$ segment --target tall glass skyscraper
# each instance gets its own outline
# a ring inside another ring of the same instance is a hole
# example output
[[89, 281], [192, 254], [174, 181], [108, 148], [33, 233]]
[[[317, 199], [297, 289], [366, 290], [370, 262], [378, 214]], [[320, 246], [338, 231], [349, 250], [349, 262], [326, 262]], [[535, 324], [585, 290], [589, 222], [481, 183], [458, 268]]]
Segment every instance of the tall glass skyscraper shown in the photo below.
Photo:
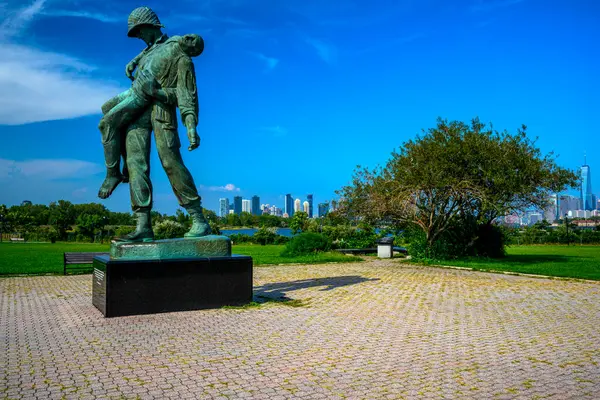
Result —
[[251, 213], [254, 215], [261, 215], [260, 202], [260, 198], [256, 195], [252, 197]]
[[219, 201], [219, 216], [222, 217], [227, 217], [229, 210], [230, 205], [229, 204], [229, 199], [227, 198], [220, 198]]
[[294, 200], [291, 194], [286, 194], [285, 197], [284, 212], [288, 214], [288, 217], [292, 217], [294, 213]]
[[240, 196], [235, 196], [233, 200], [233, 209], [235, 214], [240, 215], [242, 211], [242, 197]]
[[309, 218], [313, 218], [313, 196], [312, 194], [308, 194], [307, 196], [307, 200], [309, 204], [308, 215]]
[[581, 208], [584, 210], [594, 210], [596, 205], [594, 203], [594, 195], [592, 194], [591, 173], [589, 165], [585, 164], [581, 167], [581, 183], [580, 194]]
[[329, 204], [327, 203], [320, 203], [318, 206], [318, 211], [319, 217], [323, 217], [327, 215], [329, 211]]

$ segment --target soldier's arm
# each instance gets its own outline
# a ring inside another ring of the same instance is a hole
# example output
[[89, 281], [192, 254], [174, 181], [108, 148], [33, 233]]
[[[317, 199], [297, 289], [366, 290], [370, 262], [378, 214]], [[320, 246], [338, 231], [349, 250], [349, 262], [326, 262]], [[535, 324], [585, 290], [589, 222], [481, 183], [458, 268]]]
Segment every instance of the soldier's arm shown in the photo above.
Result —
[[198, 116], [199, 108], [194, 65], [190, 57], [181, 57], [178, 63], [177, 82], [176, 91], [177, 103], [180, 110], [182, 121], [189, 130], [191, 127], [196, 128], [198, 121]]
[[145, 49], [141, 52], [133, 59], [126, 65], [126, 76], [133, 81], [134, 79], [133, 73], [139, 62], [142, 57], [146, 51], [146, 49]]
[[178, 63], [176, 92], [177, 98], [177, 102], [180, 112], [182, 120], [187, 129], [187, 135], [191, 145], [187, 149], [191, 151], [198, 147], [200, 143], [200, 138], [197, 133], [196, 128], [198, 121], [198, 100], [194, 66], [190, 57], [186, 56], [180, 58]]

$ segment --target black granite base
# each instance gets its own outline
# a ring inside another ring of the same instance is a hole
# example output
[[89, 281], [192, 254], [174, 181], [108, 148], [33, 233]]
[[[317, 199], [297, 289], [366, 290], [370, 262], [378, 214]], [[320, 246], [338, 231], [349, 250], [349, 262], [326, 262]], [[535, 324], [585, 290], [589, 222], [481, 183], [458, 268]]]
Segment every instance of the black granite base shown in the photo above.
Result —
[[227, 305], [242, 305], [252, 301], [252, 257], [234, 255], [230, 257], [191, 258], [166, 260], [112, 260], [107, 256], [98, 256], [94, 257], [93, 288], [93, 305], [100, 310], [105, 317], [110, 317], [215, 308]]

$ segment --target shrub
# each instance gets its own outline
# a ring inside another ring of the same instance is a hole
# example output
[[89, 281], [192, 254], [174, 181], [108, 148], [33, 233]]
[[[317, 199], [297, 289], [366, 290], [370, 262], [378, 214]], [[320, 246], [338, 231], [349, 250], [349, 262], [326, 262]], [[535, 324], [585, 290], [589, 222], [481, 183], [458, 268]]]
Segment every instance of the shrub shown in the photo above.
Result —
[[229, 237], [233, 244], [250, 243], [254, 242], [253, 241], [252, 236], [244, 234], [230, 234]]
[[252, 237], [254, 242], [261, 245], [272, 244], [274, 243], [277, 235], [276, 232], [276, 228], [268, 227], [262, 227], [256, 231]]
[[290, 238], [286, 236], [280, 235], [276, 235], [274, 242], [274, 244], [279, 245], [287, 244], [290, 240]]
[[505, 235], [503, 231], [500, 227], [493, 225], [478, 225], [473, 221], [463, 219], [459, 220], [455, 220], [447, 230], [430, 246], [427, 245], [426, 237], [424, 232], [413, 228], [406, 231], [404, 235], [408, 243], [407, 246], [409, 254], [415, 259], [432, 260], [438, 260], [453, 259], [471, 256], [478, 256], [494, 258], [504, 257], [505, 253]]
[[81, 234], [83, 233], [78, 232], [76, 235], [75, 241], [77, 242], [86, 243], [91, 243], [92, 241], [92, 239], [87, 235]]
[[209, 221], [209, 223], [211, 230], [211, 234], [216, 235], [221, 235], [221, 232], [219, 223], [215, 221]]
[[156, 223], [153, 228], [155, 237], [156, 240], [162, 239], [179, 238], [183, 237], [186, 232], [186, 228], [183, 224], [170, 220], [165, 220]]
[[331, 241], [324, 235], [309, 232], [300, 234], [292, 238], [287, 244], [281, 255], [284, 257], [291, 257], [316, 253], [322, 251], [328, 251], [331, 247]]
[[134, 226], [129, 226], [121, 225], [123, 226], [118, 226], [114, 231], [114, 235], [117, 237], [122, 237], [126, 235], [135, 231], [136, 227]]
[[478, 228], [478, 235], [475, 244], [475, 255], [480, 256], [494, 258], [501, 258], [506, 256], [505, 248], [506, 238], [505, 230], [498, 226], [494, 225], [480, 225]]
[[360, 227], [349, 232], [347, 236], [340, 239], [339, 244], [340, 248], [371, 248], [375, 246], [378, 237], [375, 231], [372, 227]]

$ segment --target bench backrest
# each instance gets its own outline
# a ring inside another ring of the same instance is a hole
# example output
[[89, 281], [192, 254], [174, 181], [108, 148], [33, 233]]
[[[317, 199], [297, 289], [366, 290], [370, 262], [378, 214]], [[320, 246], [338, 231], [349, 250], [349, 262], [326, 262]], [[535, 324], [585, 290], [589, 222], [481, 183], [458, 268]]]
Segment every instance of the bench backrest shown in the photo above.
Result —
[[64, 255], [64, 264], [89, 264], [93, 263], [93, 258], [98, 255], [107, 255], [107, 252], [65, 252]]

